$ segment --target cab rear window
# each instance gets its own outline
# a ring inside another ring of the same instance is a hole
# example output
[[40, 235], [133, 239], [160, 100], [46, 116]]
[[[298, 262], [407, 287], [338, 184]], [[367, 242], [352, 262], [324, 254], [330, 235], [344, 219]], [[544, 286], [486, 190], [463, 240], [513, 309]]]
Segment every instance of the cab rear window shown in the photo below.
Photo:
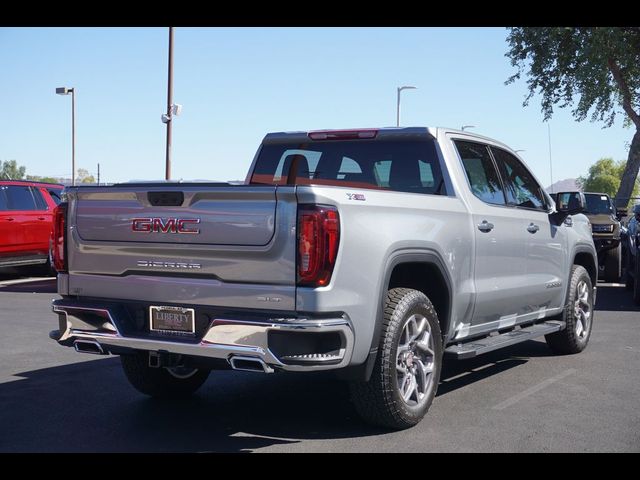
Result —
[[446, 194], [441, 168], [433, 140], [422, 141], [374, 140], [348, 140], [313, 142], [298, 145], [286, 144], [267, 144], [262, 147], [250, 180], [250, 184], [291, 185], [325, 185], [387, 190], [403, 192], [429, 194]]

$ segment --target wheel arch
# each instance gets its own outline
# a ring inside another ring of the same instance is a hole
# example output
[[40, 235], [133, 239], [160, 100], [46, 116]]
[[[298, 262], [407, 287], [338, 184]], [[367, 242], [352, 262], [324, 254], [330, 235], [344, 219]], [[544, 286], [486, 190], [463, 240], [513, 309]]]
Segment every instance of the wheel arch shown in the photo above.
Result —
[[395, 253], [389, 257], [385, 267], [379, 289], [374, 328], [368, 358], [362, 366], [353, 367], [351, 372], [345, 374], [346, 378], [357, 378], [366, 382], [370, 377], [378, 351], [382, 326], [387, 291], [392, 288], [401, 287], [414, 289], [423, 292], [431, 301], [437, 313], [444, 345], [448, 334], [451, 323], [453, 294], [452, 282], [444, 261], [438, 253], [433, 251], [409, 250]]

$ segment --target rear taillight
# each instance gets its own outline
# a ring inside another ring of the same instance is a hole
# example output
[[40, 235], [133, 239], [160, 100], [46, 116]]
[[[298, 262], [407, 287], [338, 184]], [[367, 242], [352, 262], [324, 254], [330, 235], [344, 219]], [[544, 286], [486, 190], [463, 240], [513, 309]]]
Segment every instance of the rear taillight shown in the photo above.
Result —
[[338, 252], [340, 227], [338, 211], [335, 207], [320, 205], [300, 205], [298, 212], [298, 267], [297, 284], [303, 286], [317, 287], [329, 285]]
[[67, 271], [66, 245], [66, 221], [67, 203], [61, 203], [54, 209], [53, 218], [53, 226], [51, 247], [52, 251], [51, 257], [53, 262], [53, 266], [58, 273], [63, 273]]

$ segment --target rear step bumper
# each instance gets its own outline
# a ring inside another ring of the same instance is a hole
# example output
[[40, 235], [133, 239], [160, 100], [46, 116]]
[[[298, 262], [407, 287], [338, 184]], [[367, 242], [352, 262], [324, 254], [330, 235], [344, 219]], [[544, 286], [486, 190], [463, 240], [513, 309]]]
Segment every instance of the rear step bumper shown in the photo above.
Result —
[[562, 330], [566, 327], [566, 323], [562, 321], [547, 321], [498, 335], [482, 338], [465, 343], [461, 343], [450, 346], [445, 349], [445, 356], [455, 358], [461, 360], [470, 358], [502, 348]]
[[[292, 371], [308, 371], [338, 369], [347, 366], [350, 362], [354, 344], [354, 335], [349, 319], [345, 317], [316, 319], [304, 318], [252, 321], [229, 318], [217, 318], [212, 320], [206, 332], [200, 341], [182, 341], [170, 339], [146, 338], [123, 335], [114, 313], [107, 308], [100, 308], [62, 300], [54, 300], [52, 310], [60, 316], [60, 330], [50, 332], [50, 338], [65, 346], [74, 347], [78, 352], [99, 354], [120, 353], [130, 349], [227, 360], [234, 369], [239, 364], [238, 359], [245, 362], [253, 361], [268, 366], [263, 369], [267, 374], [272, 369]], [[284, 336], [287, 351], [278, 352]], [[334, 337], [328, 349], [326, 339]], [[289, 333], [292, 341], [286, 342]]]

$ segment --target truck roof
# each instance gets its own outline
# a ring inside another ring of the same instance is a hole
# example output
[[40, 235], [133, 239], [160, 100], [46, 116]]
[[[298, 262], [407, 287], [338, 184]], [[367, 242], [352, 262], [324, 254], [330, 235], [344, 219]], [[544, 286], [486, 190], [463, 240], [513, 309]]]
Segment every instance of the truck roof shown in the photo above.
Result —
[[[441, 127], [414, 126], [412, 127], [378, 127], [335, 129], [304, 131], [274, 132], [269, 133], [263, 138], [263, 143], [286, 143], [307, 142], [312, 134], [345, 135], [343, 138], [359, 138], [356, 136], [359, 132], [366, 133], [377, 132], [372, 136], [367, 136], [359, 137], [364, 139], [381, 138], [391, 139], [395, 137], [405, 139], [412, 138], [432, 138], [449, 133], [453, 133], [465, 136], [473, 139], [490, 142], [501, 146], [508, 150], [513, 151], [510, 147], [501, 142], [489, 137], [453, 128]], [[350, 134], [355, 135], [351, 137], [346, 137]]]

